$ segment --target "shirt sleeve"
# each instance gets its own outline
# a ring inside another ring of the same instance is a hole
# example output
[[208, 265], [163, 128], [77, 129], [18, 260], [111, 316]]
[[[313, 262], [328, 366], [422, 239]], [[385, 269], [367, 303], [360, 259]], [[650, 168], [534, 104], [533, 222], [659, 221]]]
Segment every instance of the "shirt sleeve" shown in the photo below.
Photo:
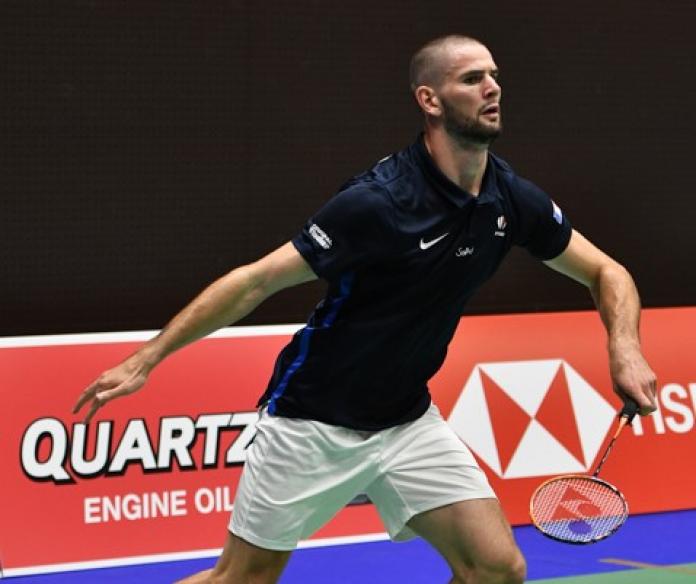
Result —
[[325, 206], [309, 219], [302, 230], [292, 241], [297, 250], [309, 264], [316, 275], [330, 281], [339, 277], [345, 273], [373, 263], [385, 254], [386, 249], [393, 244], [393, 212], [386, 192], [379, 185], [359, 183], [341, 191], [328, 201]]
[[531, 182], [517, 176], [517, 186], [515, 194], [515, 201], [518, 213], [519, 223], [516, 243], [524, 247], [535, 257], [545, 261], [555, 258], [565, 250], [570, 240], [572, 229], [570, 222], [557, 204], [542, 190]]

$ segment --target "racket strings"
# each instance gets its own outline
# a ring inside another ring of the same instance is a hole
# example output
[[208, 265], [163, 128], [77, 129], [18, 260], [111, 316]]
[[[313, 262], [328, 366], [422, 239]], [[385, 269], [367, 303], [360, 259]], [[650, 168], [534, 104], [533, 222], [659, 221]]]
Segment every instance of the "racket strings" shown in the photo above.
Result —
[[531, 501], [532, 519], [537, 527], [545, 534], [556, 539], [573, 543], [589, 543], [606, 537], [618, 529], [626, 520], [628, 513], [627, 505], [622, 495], [613, 486], [595, 477], [565, 476], [546, 482], [537, 489]]

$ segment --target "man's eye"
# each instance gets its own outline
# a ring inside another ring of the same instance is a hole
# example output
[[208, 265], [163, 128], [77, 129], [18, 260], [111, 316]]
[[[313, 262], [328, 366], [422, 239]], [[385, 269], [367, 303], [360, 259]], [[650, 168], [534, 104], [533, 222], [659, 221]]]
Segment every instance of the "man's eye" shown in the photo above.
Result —
[[462, 80], [465, 84], [468, 84], [472, 85], [478, 83], [482, 80], [482, 76], [480, 75], [473, 75], [469, 76], [465, 76]]

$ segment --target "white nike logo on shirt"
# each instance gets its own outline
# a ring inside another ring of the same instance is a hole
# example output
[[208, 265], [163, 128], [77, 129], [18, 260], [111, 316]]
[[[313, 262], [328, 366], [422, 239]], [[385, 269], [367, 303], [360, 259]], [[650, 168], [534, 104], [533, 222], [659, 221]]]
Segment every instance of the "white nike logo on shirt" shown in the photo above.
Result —
[[422, 250], [426, 250], [433, 246], [446, 237], [447, 237], [448, 233], [448, 232], [434, 239], [427, 242], [425, 241], [421, 238], [420, 243], [420, 249]]

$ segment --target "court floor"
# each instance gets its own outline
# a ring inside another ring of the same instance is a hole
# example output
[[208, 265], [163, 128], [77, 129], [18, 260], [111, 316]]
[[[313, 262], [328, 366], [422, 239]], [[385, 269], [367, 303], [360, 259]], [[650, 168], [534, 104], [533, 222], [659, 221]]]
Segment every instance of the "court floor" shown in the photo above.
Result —
[[[667, 584], [696, 583], [696, 510], [632, 516], [617, 534], [604, 541], [586, 546], [576, 546], [554, 542], [542, 536], [531, 527], [515, 527], [516, 538], [528, 561], [528, 581], [542, 584]], [[416, 540], [407, 543], [393, 544], [388, 541], [301, 549], [293, 555], [281, 580], [281, 584], [445, 584], [448, 580], [449, 572], [443, 562], [424, 541]], [[213, 559], [202, 559], [8, 578], [11, 584], [167, 583], [212, 565]]]

